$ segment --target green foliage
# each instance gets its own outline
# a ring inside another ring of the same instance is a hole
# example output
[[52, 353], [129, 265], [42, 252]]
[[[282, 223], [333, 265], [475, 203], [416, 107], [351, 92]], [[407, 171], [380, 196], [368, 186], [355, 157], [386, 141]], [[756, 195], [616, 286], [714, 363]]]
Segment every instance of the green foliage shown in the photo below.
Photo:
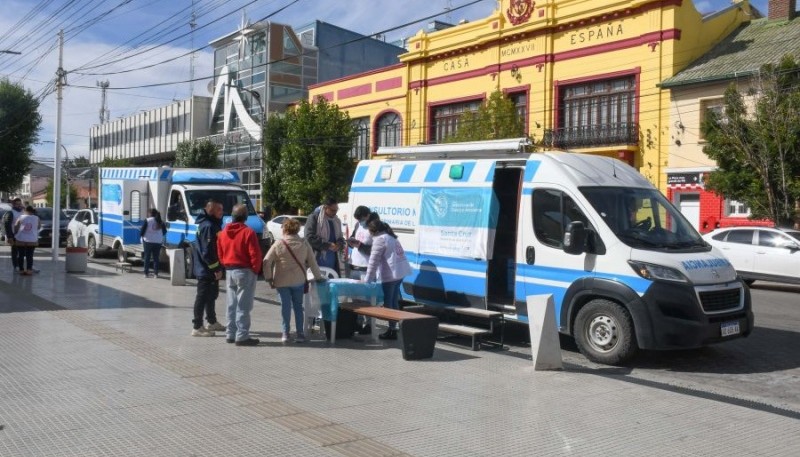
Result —
[[90, 162], [88, 158], [81, 156], [69, 160], [68, 167], [71, 168], [85, 168], [90, 167]]
[[288, 118], [282, 115], [274, 114], [269, 117], [264, 127], [264, 155], [263, 159], [264, 167], [263, 181], [264, 197], [264, 202], [271, 206], [273, 210], [280, 214], [290, 213], [292, 209], [284, 193], [281, 169], [281, 159], [288, 129]]
[[101, 167], [124, 167], [131, 166], [132, 162], [128, 158], [110, 157], [105, 157], [102, 161], [98, 166]]
[[703, 152], [717, 163], [718, 169], [711, 173], [706, 182], [706, 187], [726, 197], [746, 203], [751, 208], [751, 217], [770, 219], [780, 226], [792, 225], [795, 218], [795, 203], [800, 194], [800, 63], [787, 56], [776, 66], [769, 65], [762, 67], [760, 77], [756, 78], [755, 104], [750, 112], [744, 96], [733, 84], [726, 90], [724, 98], [724, 115], [719, 117], [710, 112], [702, 127], [707, 143]]
[[38, 111], [39, 107], [39, 102], [30, 91], [26, 91], [22, 86], [10, 82], [6, 79], [0, 79], [0, 192], [13, 192], [21, 186], [24, 176], [29, 172], [32, 162], [32, 146], [40, 140], [38, 134], [42, 119]]
[[[60, 204], [62, 209], [66, 209], [66, 200], [67, 192], [69, 192], [70, 202], [75, 205], [78, 201], [78, 196], [76, 188], [68, 183], [64, 177], [61, 184], [61, 200]], [[53, 180], [48, 178], [48, 183], [46, 187], [46, 198], [47, 206], [53, 207], [53, 190]]]
[[357, 132], [347, 113], [340, 111], [337, 106], [321, 99], [314, 103], [303, 101], [293, 111], [286, 113], [286, 139], [282, 148], [279, 171], [281, 177], [284, 195], [289, 204], [308, 213], [321, 203], [324, 198], [329, 196], [342, 200], [346, 198], [355, 167], [354, 161], [350, 158], [349, 153], [355, 143]]
[[458, 127], [455, 133], [445, 138], [444, 143], [490, 140], [512, 138], [517, 138], [525, 136], [525, 129], [522, 118], [517, 114], [517, 110], [513, 102], [500, 91], [494, 91], [487, 101], [476, 111], [466, 111], [458, 118]]
[[219, 151], [217, 146], [207, 140], [198, 141], [194, 140], [179, 143], [176, 149], [175, 167], [202, 168], [220, 168]]

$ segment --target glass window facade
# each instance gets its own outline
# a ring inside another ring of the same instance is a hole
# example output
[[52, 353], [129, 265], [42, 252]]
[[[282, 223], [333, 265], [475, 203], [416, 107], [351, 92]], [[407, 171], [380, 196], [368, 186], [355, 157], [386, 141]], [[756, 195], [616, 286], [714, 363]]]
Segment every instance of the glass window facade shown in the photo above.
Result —
[[478, 111], [483, 100], [479, 99], [471, 101], [451, 104], [438, 106], [433, 108], [431, 114], [432, 123], [431, 124], [431, 132], [430, 136], [431, 142], [440, 143], [446, 138], [452, 135], [458, 130], [461, 116], [465, 111]]

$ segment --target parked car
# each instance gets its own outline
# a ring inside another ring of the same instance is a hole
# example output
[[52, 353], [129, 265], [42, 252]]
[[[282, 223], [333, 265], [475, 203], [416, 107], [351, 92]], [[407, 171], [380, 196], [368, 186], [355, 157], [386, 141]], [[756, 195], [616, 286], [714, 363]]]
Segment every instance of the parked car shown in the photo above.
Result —
[[800, 230], [762, 227], [729, 227], [715, 230], [705, 235], [704, 239], [712, 245], [720, 249], [728, 259], [745, 282], [751, 284], [756, 280], [760, 280], [800, 284]]
[[288, 218], [292, 218], [296, 219], [300, 222], [301, 226], [300, 230], [298, 234], [300, 237], [304, 237], [304, 227], [307, 220], [307, 216], [289, 215], [279, 215], [266, 223], [269, 240], [269, 245], [272, 245], [274, 242], [282, 239], [282, 231], [281, 224]]
[[78, 210], [76, 209], [64, 209], [63, 211], [67, 216], [70, 220], [77, 214]]
[[99, 251], [111, 249], [100, 245], [102, 239], [99, 234], [99, 228], [98, 223], [99, 219], [99, 215], [96, 210], [90, 209], [84, 209], [77, 212], [68, 225], [68, 231], [67, 246], [77, 246], [82, 244], [87, 247], [89, 258], [97, 258]]
[[[50, 246], [51, 244], [53, 228], [52, 224], [53, 212], [53, 208], [35, 208], [36, 214], [40, 219], [41, 225], [39, 232], [39, 244], [42, 246]], [[61, 211], [59, 221], [60, 225], [59, 234], [59, 246], [64, 245], [67, 241], [67, 227], [70, 219]]]
[[[5, 203], [0, 203], [0, 221], [2, 221], [2, 219], [6, 212], [10, 211], [11, 210], [11, 206], [9, 204]], [[0, 241], [5, 242], [6, 240], [5, 229], [3, 225], [4, 224], [0, 224]]]

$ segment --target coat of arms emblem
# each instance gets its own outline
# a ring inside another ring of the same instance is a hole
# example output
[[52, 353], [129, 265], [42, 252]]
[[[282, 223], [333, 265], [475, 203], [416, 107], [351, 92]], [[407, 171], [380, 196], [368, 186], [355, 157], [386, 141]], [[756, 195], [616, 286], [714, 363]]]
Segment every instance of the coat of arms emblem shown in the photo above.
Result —
[[528, 0], [511, 0], [509, 8], [505, 11], [510, 22], [514, 25], [518, 25], [528, 21], [532, 14], [535, 2]]

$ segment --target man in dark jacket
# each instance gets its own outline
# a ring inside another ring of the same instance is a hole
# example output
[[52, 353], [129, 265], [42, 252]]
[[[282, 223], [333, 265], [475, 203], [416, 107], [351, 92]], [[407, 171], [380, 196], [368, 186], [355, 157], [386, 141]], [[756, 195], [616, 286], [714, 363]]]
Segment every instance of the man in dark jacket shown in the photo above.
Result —
[[[219, 281], [222, 277], [222, 267], [218, 258], [217, 243], [217, 235], [221, 230], [223, 211], [222, 203], [209, 199], [204, 209], [204, 214], [199, 216], [196, 220], [198, 225], [196, 241], [192, 242], [193, 272], [197, 280], [197, 291], [194, 306], [194, 315], [192, 336], [214, 336], [216, 331], [223, 331], [227, 328], [217, 321], [215, 309], [215, 302], [219, 294]], [[204, 311], [208, 322], [207, 326], [203, 327], [203, 317]]]
[[16, 198], [12, 200], [12, 209], [7, 212], [3, 215], [3, 224], [7, 242], [11, 247], [11, 255], [14, 272], [23, 271], [23, 266], [18, 264], [18, 249], [15, 243], [15, 236], [13, 228], [17, 220], [22, 214], [24, 207], [23, 207], [21, 198]]

